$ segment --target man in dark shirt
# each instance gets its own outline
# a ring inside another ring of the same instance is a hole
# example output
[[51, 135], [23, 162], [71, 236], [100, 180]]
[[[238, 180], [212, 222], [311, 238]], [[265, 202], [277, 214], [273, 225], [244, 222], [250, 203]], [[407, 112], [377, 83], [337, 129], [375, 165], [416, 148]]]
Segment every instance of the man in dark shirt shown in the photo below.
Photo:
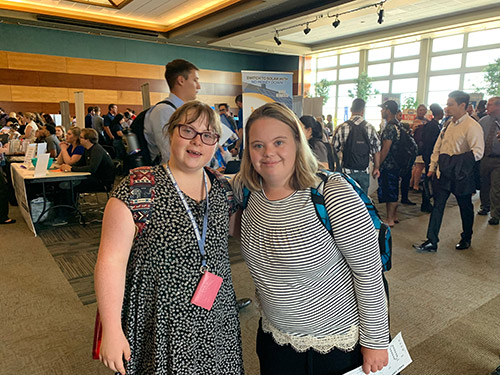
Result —
[[379, 203], [386, 203], [387, 215], [386, 224], [392, 227], [398, 222], [397, 210], [399, 195], [399, 185], [400, 169], [395, 158], [395, 154], [399, 140], [398, 132], [402, 131], [396, 117], [399, 107], [395, 101], [389, 100], [382, 104], [381, 113], [382, 117], [387, 123], [381, 135], [382, 148], [380, 154], [380, 172], [378, 194]]
[[113, 185], [115, 174], [114, 164], [110, 156], [98, 142], [98, 135], [95, 129], [85, 129], [81, 130], [80, 143], [85, 149], [83, 156], [77, 164], [72, 166], [67, 164], [62, 164], [61, 169], [66, 172], [89, 172], [92, 174], [75, 188], [76, 192], [81, 192], [105, 189], [109, 191]]
[[444, 113], [443, 110], [439, 104], [434, 103], [429, 107], [433, 115], [433, 119], [423, 125], [421, 135], [421, 150], [422, 156], [425, 166], [425, 177], [424, 188], [422, 191], [422, 198], [421, 211], [430, 213], [432, 210], [432, 205], [430, 201], [430, 191], [429, 189], [430, 179], [426, 176], [429, 171], [430, 160], [433, 150], [435, 144], [440, 132], [440, 127], [439, 123], [443, 117]]
[[84, 119], [85, 121], [85, 128], [92, 128], [92, 118], [95, 114], [95, 107], [91, 106], [92, 107], [88, 107], [88, 112]]
[[112, 122], [114, 118], [118, 113], [118, 109], [116, 104], [109, 104], [108, 108], [108, 112], [103, 118], [103, 123], [104, 135], [109, 145], [112, 145], [112, 141], [114, 140], [114, 137], [110, 129], [111, 122]]

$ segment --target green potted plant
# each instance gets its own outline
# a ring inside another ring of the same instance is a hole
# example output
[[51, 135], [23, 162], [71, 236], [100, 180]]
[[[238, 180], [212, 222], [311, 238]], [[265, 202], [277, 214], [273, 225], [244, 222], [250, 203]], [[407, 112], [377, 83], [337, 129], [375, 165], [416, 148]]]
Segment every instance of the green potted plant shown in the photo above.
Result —
[[314, 84], [315, 90], [316, 95], [322, 98], [323, 100], [323, 105], [327, 105], [326, 104], [330, 96], [329, 95], [330, 86], [334, 83], [333, 82], [326, 79], [323, 79], [318, 82]]
[[368, 100], [370, 96], [379, 94], [379, 90], [373, 89], [372, 85], [372, 81], [368, 76], [366, 72], [362, 72], [356, 81], [356, 85], [355, 90], [348, 90], [348, 96], [354, 99], [358, 98], [362, 99], [366, 101]]

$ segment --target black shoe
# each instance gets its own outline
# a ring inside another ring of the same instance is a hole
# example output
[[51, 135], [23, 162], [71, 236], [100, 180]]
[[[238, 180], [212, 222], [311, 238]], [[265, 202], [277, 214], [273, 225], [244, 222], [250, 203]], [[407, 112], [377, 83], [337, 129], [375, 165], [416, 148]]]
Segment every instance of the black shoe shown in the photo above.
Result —
[[488, 224], [493, 225], [499, 225], [500, 220], [498, 219], [500, 218], [492, 217], [491, 217], [488, 222]]
[[237, 299], [237, 307], [239, 311], [247, 307], [251, 304], [252, 300], [248, 298]]
[[456, 244], [456, 249], [459, 250], [464, 250], [469, 248], [470, 246], [470, 242], [463, 239], [462, 238], [458, 244]]
[[420, 208], [421, 212], [430, 213], [432, 212], [433, 207], [431, 206], [424, 206]]
[[405, 200], [401, 200], [401, 203], [407, 205], [414, 206], [417, 204], [413, 202], [408, 199]]
[[482, 208], [476, 213], [479, 215], [484, 216], [488, 215], [489, 211], [489, 210]]
[[436, 252], [437, 250], [437, 245], [432, 243], [430, 240], [426, 240], [426, 241], [419, 245], [415, 244], [413, 244], [413, 247], [419, 252]]

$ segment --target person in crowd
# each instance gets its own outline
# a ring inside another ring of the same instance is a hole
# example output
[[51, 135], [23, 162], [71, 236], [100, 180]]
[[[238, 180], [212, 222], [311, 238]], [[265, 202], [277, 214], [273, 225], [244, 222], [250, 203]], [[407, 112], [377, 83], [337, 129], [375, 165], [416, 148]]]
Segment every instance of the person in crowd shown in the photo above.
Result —
[[60, 125], [56, 125], [58, 126], [55, 126], [56, 132], [56, 136], [60, 142], [64, 142], [66, 139], [66, 133], [64, 127]]
[[199, 69], [193, 64], [185, 60], [177, 59], [170, 62], [166, 65], [165, 78], [170, 90], [169, 96], [165, 99], [169, 103], [159, 103], [149, 109], [145, 116], [144, 125], [144, 135], [148, 145], [152, 161], [166, 163], [170, 156], [170, 142], [164, 137], [163, 128], [168, 122], [174, 111], [187, 101], [195, 100], [198, 92], [201, 88], [199, 81]]
[[4, 126], [0, 129], [0, 133], [7, 134], [11, 134], [11, 131], [14, 130], [14, 131], [17, 130], [18, 122], [16, 118], [8, 117], [5, 122]]
[[[261, 375], [320, 374], [340, 375], [362, 365], [364, 373], [380, 371], [388, 362], [387, 348], [389, 339], [386, 298], [382, 278], [382, 270], [376, 232], [364, 204], [348, 182], [340, 175], [331, 175], [325, 183], [319, 176], [319, 165], [307, 141], [299, 121], [290, 109], [279, 103], [268, 103], [255, 110], [246, 123], [244, 155], [240, 172], [234, 179], [235, 196], [241, 203], [244, 199], [243, 186], [251, 192], [241, 215], [241, 248], [254, 282], [261, 309], [261, 316], [257, 336], [257, 349]], [[325, 204], [334, 231], [330, 234], [318, 219], [310, 190], [324, 184]]]
[[37, 124], [38, 128], [40, 128], [41, 129], [45, 123], [45, 121], [41, 114], [37, 112], [34, 112], [35, 118], [34, 122]]
[[110, 126], [110, 130], [113, 136], [113, 141], [112, 145], [115, 150], [117, 158], [125, 162], [127, 153], [122, 139], [124, 135], [123, 132], [123, 125], [126, 121], [124, 115], [120, 113], [118, 113], [111, 122]]
[[397, 113], [396, 114], [396, 120], [401, 123], [403, 119], [403, 114], [402, 110], [399, 109]]
[[50, 114], [47, 114], [45, 113], [41, 115], [43, 119], [44, 124], [50, 124], [54, 126], [56, 126], [56, 124], [54, 120]]
[[101, 115], [101, 110], [99, 106], [95, 106], [97, 107], [94, 107], [94, 113], [95, 113], [92, 119], [92, 128], [96, 130], [98, 134], [99, 140], [99, 144], [104, 145], [106, 144], [106, 140], [104, 134], [104, 120], [102, 116]]
[[370, 181], [369, 168], [370, 159], [374, 164], [372, 172], [373, 179], [380, 177], [380, 153], [381, 145], [378, 136], [374, 127], [364, 119], [365, 107], [366, 103], [363, 99], [357, 98], [352, 102], [351, 109], [351, 118], [336, 128], [332, 142], [334, 150], [337, 155], [342, 155], [341, 161], [342, 171], [353, 178], [368, 195]]
[[439, 233], [446, 203], [451, 193], [455, 195], [459, 206], [462, 223], [461, 239], [455, 247], [458, 251], [470, 248], [473, 231], [474, 211], [471, 196], [476, 191], [473, 170], [475, 162], [483, 157], [484, 149], [484, 138], [481, 126], [469, 116], [466, 110], [468, 106], [470, 96], [466, 93], [458, 90], [450, 93], [447, 102], [446, 110], [451, 115], [451, 119], [446, 123], [437, 140], [432, 153], [428, 175], [433, 181], [434, 204], [429, 221], [427, 233], [427, 240], [420, 244], [414, 244], [413, 247], [420, 252], [436, 252], [439, 240]]
[[60, 142], [56, 135], [56, 128], [51, 124], [45, 124], [40, 131], [40, 135], [47, 144], [47, 151], [50, 155], [51, 158], [57, 158], [61, 150], [60, 146]]
[[330, 114], [328, 114], [326, 118], [326, 122], [325, 127], [327, 130], [328, 128], [329, 136], [333, 136], [334, 132], [334, 128], [332, 115]]
[[114, 138], [114, 137], [110, 129], [111, 123], [115, 117], [118, 113], [118, 108], [116, 104], [109, 104], [108, 107], [108, 112], [103, 118], [103, 124], [104, 136], [106, 140], [107, 144], [112, 145]]
[[469, 115], [472, 118], [476, 121], [479, 121], [479, 117], [477, 115], [473, 104], [472, 103], [468, 103], [470, 104], [468, 105], [466, 111]]
[[122, 124], [122, 126], [124, 130], [129, 129], [133, 121], [131, 112], [127, 111], [125, 111], [123, 115], [124, 115], [125, 120]]
[[485, 144], [484, 155], [481, 161], [480, 173], [481, 179], [481, 186], [480, 195], [481, 205], [478, 215], [487, 215], [489, 211], [491, 217], [488, 222], [491, 225], [498, 225], [500, 218], [500, 141], [496, 136], [500, 131], [500, 97], [491, 97], [487, 103], [487, 116], [483, 117], [479, 122], [483, 130]]
[[84, 119], [85, 124], [85, 128], [92, 128], [92, 119], [95, 114], [95, 107], [93, 106], [89, 106], [87, 110], [87, 114]]
[[9, 116], [5, 111], [4, 109], [0, 107], [0, 128], [2, 128], [6, 123]]
[[233, 132], [237, 133], [238, 129], [236, 124], [229, 110], [229, 107], [227, 103], [223, 103], [218, 105], [219, 115], [224, 116], [227, 120]]
[[24, 138], [29, 140], [30, 142], [34, 142], [37, 137], [36, 132], [39, 128], [37, 124], [35, 122], [36, 117], [34, 113], [30, 112], [26, 112], [23, 117], [24, 118], [25, 126], [26, 124], [24, 131]]
[[487, 101], [485, 100], [480, 100], [477, 105], [476, 110], [477, 117], [480, 119], [485, 116], [487, 115], [486, 107], [487, 105]]
[[57, 158], [57, 164], [61, 165], [62, 164], [74, 165], [79, 162], [82, 157], [84, 153], [85, 149], [80, 143], [80, 139], [81, 129], [78, 127], [71, 127], [68, 131], [66, 136], [66, 140], [60, 143], [61, 152]]
[[239, 151], [239, 156], [241, 160], [243, 149], [242, 151], [243, 145], [243, 103], [242, 94], [238, 94], [235, 98], [235, 104], [237, 105], [238, 109], [237, 133], [239, 138], [235, 146]]
[[8, 144], [4, 145], [0, 141], [0, 225], [9, 224], [15, 224], [17, 220], [9, 218], [9, 189], [7, 180], [5, 177], [2, 169], [5, 164], [5, 155], [8, 151]]
[[425, 125], [428, 121], [425, 117], [427, 113], [427, 108], [425, 104], [420, 104], [417, 109], [416, 117], [412, 124], [411, 129], [411, 133], [418, 147], [417, 156], [414, 166], [411, 172], [411, 178], [408, 186], [412, 186], [413, 190], [418, 191], [420, 190], [420, 183], [421, 179], [425, 166], [422, 156], [423, 141], [422, 137], [423, 129]]
[[392, 100], [387, 100], [381, 107], [381, 114], [382, 118], [386, 124], [381, 134], [382, 148], [380, 154], [380, 176], [378, 181], [379, 185], [377, 192], [379, 203], [386, 203], [387, 216], [386, 223], [388, 226], [393, 227], [395, 223], [399, 222], [397, 212], [399, 196], [399, 187], [400, 169], [396, 161], [395, 157], [399, 140], [398, 132], [404, 131], [397, 120], [396, 115], [399, 108], [398, 104]]
[[421, 147], [419, 146], [424, 164], [425, 168], [424, 179], [424, 189], [422, 189], [422, 198], [421, 211], [429, 213], [432, 212], [432, 205], [430, 200], [431, 196], [429, 188], [430, 180], [427, 176], [430, 165], [430, 161], [434, 146], [441, 130], [439, 123], [443, 117], [444, 113], [440, 105], [436, 103], [432, 103], [429, 107], [432, 113], [433, 117], [430, 121], [426, 122], [422, 129]]
[[24, 114], [21, 112], [17, 113], [15, 112], [11, 112], [9, 115], [9, 117], [14, 118], [16, 118], [19, 124], [19, 130], [18, 128], [19, 133], [23, 136], [25, 135], [26, 122], [25, 121]]
[[[203, 167], [211, 160], [221, 133], [221, 125], [215, 112], [207, 105], [197, 101], [189, 101], [173, 113], [166, 129], [170, 145], [170, 157], [167, 164], [152, 167], [147, 170], [150, 181], [154, 180], [151, 210], [146, 226], [136, 236], [138, 225], [134, 221], [130, 198], [132, 193], [131, 178], [125, 178], [115, 190], [105, 209], [102, 234], [95, 274], [96, 292], [103, 330], [101, 360], [108, 367], [123, 374], [213, 374], [217, 375], [243, 374], [240, 329], [228, 255], [229, 213], [232, 209], [227, 194], [230, 187], [217, 178], [214, 171]], [[200, 268], [208, 278], [207, 269], [224, 280], [209, 311], [190, 302], [202, 276]]]
[[94, 129], [84, 128], [79, 135], [80, 143], [85, 149], [82, 158], [76, 164], [72, 165], [65, 163], [61, 165], [61, 170], [68, 172], [90, 172], [91, 176], [79, 184], [77, 188], [81, 191], [102, 189], [103, 187], [110, 191], [114, 181], [114, 165], [108, 153], [97, 143], [98, 137], [97, 133]]
[[313, 153], [322, 167], [328, 170], [329, 169], [328, 158], [328, 150], [326, 146], [323, 142], [323, 130], [321, 124], [312, 116], [307, 115], [301, 117], [300, 121], [303, 127], [303, 130], [309, 145]]

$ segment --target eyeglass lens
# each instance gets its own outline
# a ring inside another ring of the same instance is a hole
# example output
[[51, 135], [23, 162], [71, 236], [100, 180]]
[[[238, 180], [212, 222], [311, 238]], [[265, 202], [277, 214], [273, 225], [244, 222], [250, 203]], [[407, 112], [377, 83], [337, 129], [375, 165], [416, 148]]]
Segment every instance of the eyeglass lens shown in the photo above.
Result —
[[182, 138], [191, 140], [195, 138], [196, 136], [200, 135], [201, 140], [204, 144], [209, 145], [214, 145], [218, 141], [219, 137], [217, 134], [210, 132], [197, 132], [195, 129], [188, 125], [178, 125], [179, 129], [179, 134]]

